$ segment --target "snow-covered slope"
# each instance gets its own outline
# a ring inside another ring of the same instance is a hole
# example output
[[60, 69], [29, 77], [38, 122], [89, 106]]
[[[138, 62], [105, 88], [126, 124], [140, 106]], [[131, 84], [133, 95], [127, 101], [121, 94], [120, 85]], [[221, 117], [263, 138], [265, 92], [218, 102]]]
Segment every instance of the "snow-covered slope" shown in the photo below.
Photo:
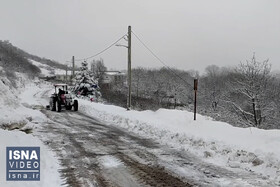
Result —
[[65, 70], [61, 69], [54, 68], [48, 65], [38, 62], [34, 60], [29, 59], [29, 60], [31, 63], [39, 68], [40, 68], [41, 72], [41, 75], [44, 76], [48, 76], [61, 75], [65, 74]]
[[209, 117], [198, 115], [196, 121], [193, 120], [193, 113], [185, 111], [161, 109], [155, 112], [151, 111], [128, 111], [123, 108], [115, 106], [89, 102], [84, 100], [79, 100], [80, 105], [80, 109], [89, 115], [93, 116], [113, 125], [117, 125], [144, 136], [153, 138], [164, 144], [194, 153], [207, 161], [233, 170], [240, 169], [254, 172], [265, 178], [275, 181], [280, 185], [280, 160], [280, 130], [265, 130], [254, 128], [237, 128], [223, 122], [214, 121]]
[[[34, 106], [30, 106], [26, 103], [32, 103], [33, 98], [36, 91], [41, 90], [40, 85], [36, 82], [37, 86], [24, 75], [20, 74], [16, 74], [18, 79], [14, 81], [18, 84], [14, 86], [6, 77], [0, 77], [0, 147], [0, 186], [8, 186], [6, 187], [21, 186], [35, 187], [42, 186], [48, 187], [51, 186], [60, 186], [63, 182], [58, 171], [60, 168], [58, 161], [55, 157], [54, 153], [37, 138], [33, 136], [16, 129], [27, 130], [35, 127], [42, 121], [47, 118], [40, 112], [31, 108], [39, 104], [34, 101]], [[40, 181], [34, 181], [30, 182], [22, 181], [23, 182], [18, 181], [16, 182], [6, 181], [6, 170], [4, 166], [6, 162], [6, 146], [33, 146], [39, 146], [41, 150], [40, 155], [41, 161], [40, 166], [41, 168]], [[20, 95], [20, 91], [28, 90], [35, 93], [31, 95]], [[29, 82], [29, 86], [25, 86]], [[17, 89], [14, 87], [17, 86]]]
[[[25, 75], [21, 74], [17, 74], [17, 78], [19, 79], [14, 81], [18, 84], [17, 85], [13, 85], [12, 84], [8, 79], [4, 77], [0, 77], [0, 114], [1, 112], [0, 119], [0, 126], [3, 125], [7, 125], [15, 123], [28, 123], [28, 122], [27, 118], [33, 116], [44, 116], [38, 111], [36, 111], [29, 108], [24, 107], [21, 103], [22, 103], [21, 99], [19, 98], [20, 94], [21, 91], [26, 89], [24, 85], [31, 81]], [[16, 90], [15, 86], [18, 88]]]

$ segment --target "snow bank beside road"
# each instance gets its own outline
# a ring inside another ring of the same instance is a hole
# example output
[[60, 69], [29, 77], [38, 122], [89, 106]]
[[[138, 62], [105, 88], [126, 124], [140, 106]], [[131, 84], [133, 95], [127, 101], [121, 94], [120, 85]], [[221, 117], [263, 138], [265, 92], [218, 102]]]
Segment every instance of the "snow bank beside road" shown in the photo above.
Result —
[[[0, 186], [14, 187], [18, 186], [27, 187], [34, 187], [43, 186], [47, 187], [54, 186], [54, 187], [62, 185], [63, 181], [60, 177], [59, 170], [59, 163], [52, 151], [47, 148], [39, 139], [30, 134], [28, 135], [23, 132], [15, 130], [13, 131], [3, 130], [0, 128]], [[35, 128], [48, 118], [35, 108], [41, 106], [45, 102], [39, 97], [34, 97], [38, 94], [42, 94], [42, 90], [47, 90], [48, 85], [43, 84], [37, 86], [33, 83], [29, 83], [25, 88], [20, 82], [18, 86], [23, 86], [20, 88], [16, 89], [10, 84], [12, 84], [6, 77], [0, 77], [0, 126], [5, 129], [30, 128]], [[40, 181], [6, 181], [6, 147], [10, 147], [13, 146], [18, 146], [29, 147], [40, 146]], [[21, 76], [18, 81], [28, 82], [23, 75]]]
[[[40, 141], [36, 138], [30, 135], [26, 135], [25, 133], [17, 131], [8, 131], [0, 129], [0, 162], [2, 166], [0, 168], [0, 186], [11, 187], [21, 186], [22, 187], [36, 187], [41, 186], [39, 187], [62, 186], [61, 180], [59, 176], [58, 171], [60, 168], [58, 162], [55, 158], [52, 152]], [[40, 181], [6, 181], [6, 167], [4, 167], [6, 163], [6, 146], [22, 146], [26, 147], [31, 146], [31, 147], [38, 146], [40, 147]]]
[[[11, 123], [15, 121], [21, 121], [25, 119], [23, 117], [19, 115], [14, 115], [17, 114], [15, 111], [19, 106], [20, 108], [20, 102], [19, 104], [18, 99], [14, 93], [15, 91], [15, 89], [9, 87], [9, 84], [11, 84], [8, 79], [3, 77], [0, 81], [0, 113], [1, 111], [0, 120], [0, 127], [2, 123], [3, 124]], [[13, 118], [10, 117], [13, 116]]]
[[[36, 86], [34, 83], [30, 83], [26, 86], [21, 88], [16, 89], [12, 87], [8, 79], [4, 78], [0, 78], [0, 114], [1, 112], [0, 119], [0, 126], [6, 126], [18, 124], [28, 124], [30, 120], [36, 119], [38, 123], [39, 121], [47, 118], [39, 111], [33, 109], [33, 107], [44, 105], [47, 103], [39, 97], [35, 97], [37, 93], [41, 93], [42, 91], [47, 89], [48, 85], [42, 84], [41, 86], [39, 85]], [[22, 76], [21, 79], [24, 83], [28, 81], [26, 77]]]
[[197, 121], [193, 121], [193, 113], [185, 111], [161, 109], [155, 112], [151, 111], [128, 111], [123, 108], [111, 105], [107, 105], [80, 100], [80, 109], [89, 115], [93, 116], [113, 125], [117, 125], [144, 136], [151, 137], [163, 143], [171, 145], [178, 148], [187, 150], [201, 157], [210, 162], [233, 169], [235, 168], [250, 170], [260, 174], [265, 178], [270, 178], [279, 181], [280, 165], [279, 159], [280, 157], [280, 130], [265, 130], [254, 128], [240, 128], [234, 127], [226, 123], [214, 121], [211, 118], [199, 115], [197, 117]]

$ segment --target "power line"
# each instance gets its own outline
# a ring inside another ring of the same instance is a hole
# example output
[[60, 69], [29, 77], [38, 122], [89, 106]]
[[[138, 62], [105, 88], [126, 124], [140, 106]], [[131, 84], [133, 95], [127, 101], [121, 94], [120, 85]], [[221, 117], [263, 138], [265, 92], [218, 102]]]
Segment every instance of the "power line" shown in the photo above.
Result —
[[167, 68], [175, 75], [188, 85], [188, 86], [192, 87], [194, 87], [190, 84], [183, 78], [179, 75], [171, 68], [156, 55], [143, 41], [132, 31], [133, 34], [139, 41], [152, 55], [162, 64]]
[[[128, 35], [126, 34], [124, 35], [116, 41], [104, 49], [97, 53], [93, 55], [86, 58], [76, 59], [74, 60], [77, 61], [82, 61], [90, 59], [95, 57], [101, 54], [109, 49], [117, 43], [126, 36]], [[69, 62], [71, 61], [66, 61]]]

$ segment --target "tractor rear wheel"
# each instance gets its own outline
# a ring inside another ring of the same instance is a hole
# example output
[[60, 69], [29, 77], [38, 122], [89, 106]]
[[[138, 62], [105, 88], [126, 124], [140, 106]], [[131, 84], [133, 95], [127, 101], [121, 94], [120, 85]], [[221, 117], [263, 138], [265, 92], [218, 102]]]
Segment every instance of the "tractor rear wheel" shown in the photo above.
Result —
[[54, 98], [51, 98], [50, 101], [50, 110], [52, 111], [56, 111], [56, 102]]
[[74, 105], [74, 111], [78, 111], [78, 102], [79, 101], [75, 100], [74, 101], [73, 107]]
[[57, 112], [61, 112], [61, 105], [60, 101], [57, 101], [56, 104], [56, 110]]

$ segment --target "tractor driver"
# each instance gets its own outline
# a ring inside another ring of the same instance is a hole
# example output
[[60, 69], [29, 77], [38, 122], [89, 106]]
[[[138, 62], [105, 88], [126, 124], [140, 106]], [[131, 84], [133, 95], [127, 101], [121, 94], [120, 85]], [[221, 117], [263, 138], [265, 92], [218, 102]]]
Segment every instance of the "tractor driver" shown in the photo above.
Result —
[[58, 95], [66, 94], [65, 93], [65, 91], [60, 89], [59, 87], [59, 90]]

